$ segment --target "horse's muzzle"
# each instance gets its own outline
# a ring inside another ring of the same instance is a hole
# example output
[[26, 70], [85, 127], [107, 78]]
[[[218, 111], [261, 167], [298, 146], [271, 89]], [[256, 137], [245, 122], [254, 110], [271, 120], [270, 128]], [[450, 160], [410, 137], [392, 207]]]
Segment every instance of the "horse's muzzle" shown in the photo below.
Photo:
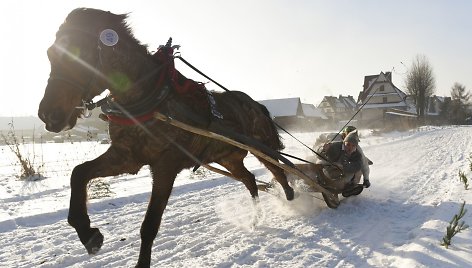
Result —
[[69, 130], [71, 127], [64, 113], [60, 112], [61, 111], [54, 110], [47, 112], [41, 112], [41, 108], [38, 112], [38, 114], [39, 118], [45, 123], [45, 127], [47, 131], [58, 133], [62, 131]]

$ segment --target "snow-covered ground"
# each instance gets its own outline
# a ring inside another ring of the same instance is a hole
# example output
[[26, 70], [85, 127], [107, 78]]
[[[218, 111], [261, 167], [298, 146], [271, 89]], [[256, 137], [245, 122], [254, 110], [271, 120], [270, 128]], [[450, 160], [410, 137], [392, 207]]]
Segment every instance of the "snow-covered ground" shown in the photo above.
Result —
[[[374, 137], [369, 131], [361, 131], [361, 144], [365, 153], [375, 163], [371, 168], [371, 186], [358, 196], [344, 199], [336, 210], [328, 209], [318, 194], [300, 193], [295, 201], [289, 202], [277, 196], [261, 192], [259, 208], [255, 210], [248, 192], [241, 183], [220, 175], [208, 172], [198, 175], [185, 171], [179, 174], [158, 235], [153, 248], [152, 267], [169, 267], [472, 267], [472, 233], [469, 229], [456, 235], [449, 250], [440, 245], [448, 224], [465, 200], [468, 211], [463, 220], [472, 225], [471, 190], [465, 190], [457, 173], [462, 169], [472, 181], [472, 173], [469, 168], [469, 157], [472, 152], [472, 127], [458, 127], [425, 127], [416, 131], [389, 133]], [[0, 267], [132, 267], [136, 262], [140, 243], [139, 230], [146, 209], [151, 183], [148, 169], [144, 169], [136, 175], [124, 175], [108, 179], [115, 194], [111, 197], [89, 201], [89, 211], [93, 226], [99, 227], [106, 238], [102, 250], [95, 256], [88, 256], [74, 230], [66, 221], [69, 198], [69, 175], [75, 165], [99, 155], [109, 146], [85, 141], [85, 143], [35, 145], [36, 163], [43, 163], [46, 179], [34, 182], [19, 181], [15, 177], [19, 172], [19, 166], [11, 166], [15, 161], [7, 147], [1, 147], [0, 168]], [[259, 180], [269, 181], [272, 176], [250, 155], [246, 163]], [[291, 138], [285, 136], [286, 152], [308, 158], [311, 153]], [[318, 133], [296, 133], [297, 137], [309, 145], [313, 144]], [[24, 148], [32, 154], [34, 148]]]

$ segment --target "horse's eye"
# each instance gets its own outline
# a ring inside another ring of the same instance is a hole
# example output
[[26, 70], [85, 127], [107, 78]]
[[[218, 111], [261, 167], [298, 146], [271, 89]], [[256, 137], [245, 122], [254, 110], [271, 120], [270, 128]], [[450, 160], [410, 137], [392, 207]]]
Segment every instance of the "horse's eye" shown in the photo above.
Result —
[[56, 40], [52, 47], [49, 48], [48, 52], [48, 56], [50, 59], [56, 57], [61, 60], [66, 61], [77, 61], [81, 56], [82, 52], [80, 48], [72, 43], [69, 36], [65, 35], [67, 36], [62, 36]]
[[56, 40], [52, 47], [55, 51], [54, 52], [60, 57], [62, 57], [67, 51], [70, 44], [70, 40], [69, 36], [62, 36]]
[[79, 47], [75, 46], [70, 46], [67, 54], [70, 59], [75, 60], [79, 59], [81, 56], [81, 49]]

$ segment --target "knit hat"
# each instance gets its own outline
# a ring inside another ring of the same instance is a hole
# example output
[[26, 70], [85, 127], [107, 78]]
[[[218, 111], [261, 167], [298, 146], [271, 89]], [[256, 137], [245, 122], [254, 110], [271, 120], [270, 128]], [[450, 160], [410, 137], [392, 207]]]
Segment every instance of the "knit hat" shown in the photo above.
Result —
[[350, 126], [346, 126], [343, 130], [342, 132], [346, 135], [351, 132], [357, 129], [356, 128], [356, 127], [349, 125]]
[[347, 134], [343, 141], [345, 142], [349, 142], [355, 144], [357, 146], [359, 141], [360, 141], [358, 136], [358, 132], [359, 131], [355, 130]]

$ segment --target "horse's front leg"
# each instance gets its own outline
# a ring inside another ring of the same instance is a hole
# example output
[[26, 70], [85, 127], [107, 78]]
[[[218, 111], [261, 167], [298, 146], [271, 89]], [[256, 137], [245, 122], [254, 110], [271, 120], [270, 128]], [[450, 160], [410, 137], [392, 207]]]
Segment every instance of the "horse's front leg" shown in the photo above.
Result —
[[161, 222], [163, 213], [165, 209], [172, 190], [175, 178], [178, 173], [182, 169], [178, 167], [180, 161], [167, 157], [162, 157], [163, 161], [159, 161], [156, 165], [151, 165], [151, 169], [153, 176], [153, 184], [151, 197], [148, 206], [145, 217], [140, 230], [141, 236], [141, 244], [138, 262], [136, 267], [150, 267], [152, 246], [159, 229]]
[[68, 219], [69, 224], [74, 227], [82, 243], [90, 254], [94, 254], [99, 251], [103, 243], [103, 236], [97, 228], [90, 228], [90, 220], [87, 211], [87, 185], [91, 179], [99, 177], [113, 176], [125, 173], [136, 173], [143, 166], [126, 157], [129, 153], [120, 152], [111, 146], [106, 152], [97, 158], [79, 165], [74, 168], [71, 177], [71, 195]]

